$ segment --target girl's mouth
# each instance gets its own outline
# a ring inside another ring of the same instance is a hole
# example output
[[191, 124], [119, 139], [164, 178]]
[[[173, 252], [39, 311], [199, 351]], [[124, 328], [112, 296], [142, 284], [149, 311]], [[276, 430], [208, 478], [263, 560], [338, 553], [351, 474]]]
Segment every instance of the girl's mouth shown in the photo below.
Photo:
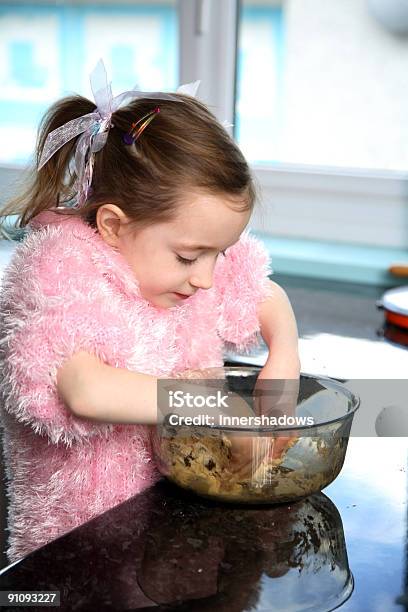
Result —
[[180, 293], [174, 292], [174, 295], [179, 299], [186, 299], [192, 296], [183, 294]]

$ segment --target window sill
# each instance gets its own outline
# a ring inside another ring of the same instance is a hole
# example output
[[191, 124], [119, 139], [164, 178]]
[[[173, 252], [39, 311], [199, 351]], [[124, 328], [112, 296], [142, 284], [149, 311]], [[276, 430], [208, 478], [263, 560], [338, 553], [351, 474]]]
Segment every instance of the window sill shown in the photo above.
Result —
[[303, 239], [275, 237], [254, 230], [253, 234], [262, 240], [270, 255], [272, 268], [274, 273], [300, 277], [326, 279], [387, 287], [404, 284], [404, 280], [391, 275], [387, 270], [392, 263], [408, 261], [408, 251], [404, 249], [335, 243]]

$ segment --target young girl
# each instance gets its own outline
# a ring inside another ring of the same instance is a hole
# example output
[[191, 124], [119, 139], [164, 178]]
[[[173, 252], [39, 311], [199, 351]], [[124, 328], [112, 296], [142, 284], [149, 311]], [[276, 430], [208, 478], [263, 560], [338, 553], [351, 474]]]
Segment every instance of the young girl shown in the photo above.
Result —
[[223, 345], [230, 342], [242, 351], [258, 343], [260, 331], [270, 350], [260, 378], [298, 378], [297, 328], [286, 293], [269, 279], [268, 256], [261, 243], [245, 231], [254, 205], [255, 193], [248, 166], [233, 140], [203, 104], [187, 93], [163, 94], [138, 93], [125, 105], [112, 97], [107, 85], [95, 94], [97, 105], [80, 96], [65, 98], [53, 106], [44, 119], [38, 150], [38, 168], [30, 190], [17, 202], [3, 210], [3, 214], [17, 213], [26, 232], [4, 274], [0, 296], [0, 392], [4, 455], [8, 479], [9, 515], [9, 561], [13, 561], [150, 486], [160, 478], [151, 455], [149, 426], [157, 421], [157, 379], [175, 377], [186, 371], [223, 365]]

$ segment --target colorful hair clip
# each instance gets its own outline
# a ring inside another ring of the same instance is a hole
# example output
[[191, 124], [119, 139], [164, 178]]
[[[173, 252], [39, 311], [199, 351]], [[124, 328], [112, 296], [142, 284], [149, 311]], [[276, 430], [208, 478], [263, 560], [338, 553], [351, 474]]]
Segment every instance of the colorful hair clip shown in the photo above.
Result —
[[160, 111], [160, 107], [156, 107], [154, 110], [149, 112], [136, 122], [132, 124], [131, 128], [129, 132], [123, 135], [123, 142], [127, 145], [131, 145], [135, 143], [145, 129]]

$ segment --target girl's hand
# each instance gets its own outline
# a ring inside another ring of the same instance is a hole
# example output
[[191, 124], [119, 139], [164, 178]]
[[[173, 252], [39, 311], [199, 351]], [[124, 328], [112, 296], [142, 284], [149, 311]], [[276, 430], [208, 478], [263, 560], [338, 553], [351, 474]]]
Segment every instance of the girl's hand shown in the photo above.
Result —
[[[240, 433], [236, 427], [237, 431], [230, 433], [225, 430], [225, 434], [228, 438], [231, 444], [231, 459], [229, 468], [235, 479], [243, 479], [250, 478], [262, 462], [267, 454], [268, 448], [264, 443], [264, 439], [260, 437], [257, 433], [245, 432]], [[229, 407], [227, 411], [228, 415], [244, 417], [254, 417], [256, 416], [253, 410], [245, 400], [238, 394], [233, 393], [229, 395], [228, 402]], [[246, 425], [243, 423], [243, 427], [251, 427], [254, 425]]]
[[[225, 434], [228, 438], [230, 442], [231, 458], [229, 468], [233, 476], [240, 479], [249, 478], [258, 467], [265, 457], [268, 449], [264, 445], [265, 440], [256, 434], [225, 431]], [[229, 408], [205, 410], [212, 416], [226, 415], [237, 417], [254, 417], [255, 413], [249, 404], [238, 393], [229, 393], [227, 403]], [[210, 368], [207, 370], [187, 370], [172, 376], [175, 378], [191, 380], [196, 379], [214, 379], [217, 373], [220, 379], [225, 379], [225, 374], [222, 368], [217, 368], [215, 371]], [[198, 381], [197, 386], [197, 391], [200, 392], [200, 384]], [[189, 390], [193, 390], [193, 387], [188, 383]], [[201, 392], [208, 390], [202, 387]]]
[[[269, 358], [259, 374], [257, 380], [254, 390], [254, 410], [257, 415], [265, 415], [271, 417], [296, 416], [296, 412], [300, 383], [299, 378], [276, 378], [276, 363], [274, 363]], [[279, 459], [287, 449], [294, 441], [297, 436], [295, 432], [290, 432], [285, 436], [280, 435], [273, 438], [273, 444], [270, 444], [269, 456], [271, 460]], [[289, 363], [288, 367], [293, 370], [293, 366]]]

